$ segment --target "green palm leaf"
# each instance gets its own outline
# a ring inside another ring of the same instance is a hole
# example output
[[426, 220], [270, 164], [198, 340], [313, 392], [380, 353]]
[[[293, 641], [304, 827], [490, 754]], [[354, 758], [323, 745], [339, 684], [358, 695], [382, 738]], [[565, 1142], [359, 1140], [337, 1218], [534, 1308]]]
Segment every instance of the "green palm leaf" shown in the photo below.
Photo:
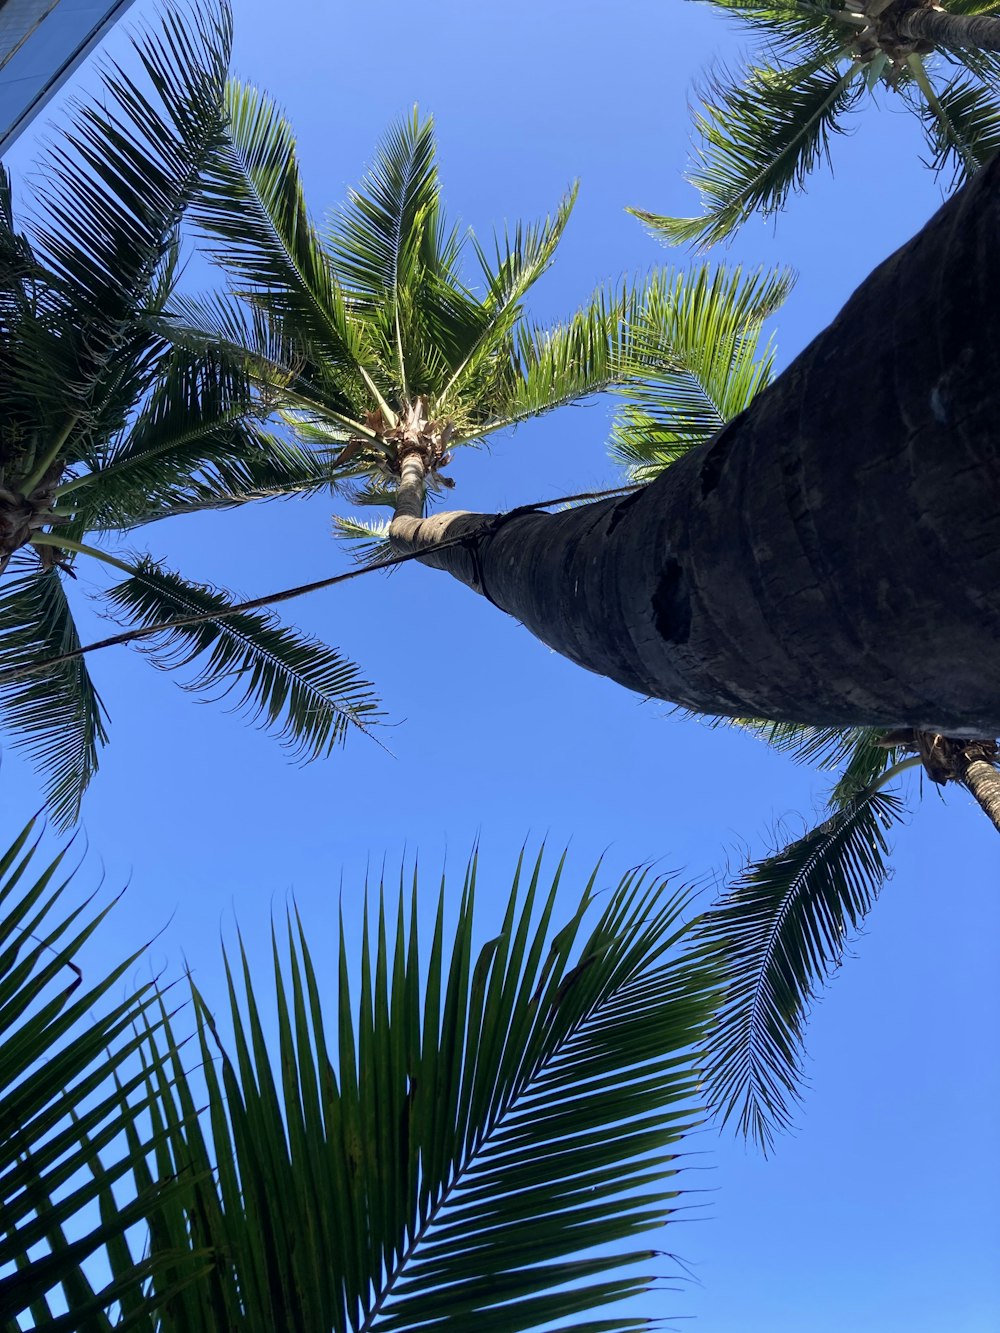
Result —
[[851, 728], [821, 727], [752, 719], [718, 719], [720, 724], [734, 725], [757, 734], [773, 748], [798, 763], [811, 764], [824, 771], [841, 770], [830, 795], [830, 806], [835, 810], [844, 807], [864, 788], [875, 786], [898, 757], [899, 747], [884, 745], [884, 732], [874, 728], [859, 727]]
[[[921, 107], [921, 115], [932, 152], [930, 164], [935, 171], [951, 170], [953, 182], [966, 178], [984, 166], [1000, 149], [1000, 104], [992, 90], [970, 75], [958, 75], [943, 86], [934, 87], [920, 62], [917, 80], [925, 94]], [[920, 61], [920, 57], [911, 57], [911, 63]], [[1000, 74], [1000, 62], [995, 73]]]
[[626, 288], [620, 291], [600, 290], [568, 322], [544, 328], [521, 323], [515, 331], [515, 343], [509, 362], [496, 362], [496, 380], [491, 392], [496, 414], [482, 425], [479, 434], [515, 425], [561, 406], [574, 403], [618, 385], [627, 377], [629, 341], [640, 299], [637, 290]]
[[[47, 803], [57, 826], [68, 827], [77, 819], [83, 794], [97, 769], [99, 747], [106, 742], [103, 707], [90, 678], [84, 659], [78, 656], [45, 672], [0, 684], [0, 715], [16, 746], [24, 748], [43, 773]], [[9, 670], [80, 649], [81, 644], [65, 593], [62, 573], [56, 569], [26, 568], [27, 560], [11, 566], [15, 573], [0, 589], [0, 658]]]
[[314, 376], [325, 380], [340, 408], [358, 417], [364, 385], [357, 367], [368, 359], [359, 326], [348, 318], [344, 296], [323, 243], [307, 212], [296, 155], [293, 130], [273, 102], [248, 85], [230, 81], [225, 95], [230, 127], [227, 141], [205, 175], [203, 189], [192, 210], [192, 216], [213, 238], [212, 256], [233, 274], [246, 296], [298, 342], [300, 352], [314, 362]]
[[254, 375], [223, 352], [210, 349], [196, 356], [176, 347], [155, 389], [132, 426], [112, 442], [93, 470], [60, 486], [58, 512], [69, 512], [89, 530], [118, 531], [174, 513], [234, 505], [269, 496], [313, 492], [331, 485], [330, 468], [318, 456], [261, 428], [258, 419], [267, 409], [255, 399]]
[[[172, 248], [177, 227], [195, 189], [199, 175], [220, 143], [223, 131], [221, 99], [231, 38], [230, 14], [223, 5], [211, 5], [195, 13], [165, 12], [159, 34], [138, 39], [135, 51], [148, 85], [145, 89], [116, 66], [105, 72], [103, 105], [81, 105], [72, 128], [50, 148], [42, 172], [38, 201], [43, 211], [30, 230], [37, 257], [54, 281], [47, 298], [59, 320], [75, 368], [72, 380], [81, 408], [93, 409], [109, 393], [116, 395], [117, 376], [130, 371], [149, 353], [150, 335], [137, 331], [136, 322]], [[125, 394], [127, 408], [134, 402], [133, 394]], [[52, 372], [48, 363], [38, 373]]]
[[512, 232], [508, 229], [494, 240], [494, 253], [492, 258], [474, 236], [470, 238], [488, 289], [481, 307], [480, 326], [455, 366], [441, 395], [442, 404], [456, 388], [478, 380], [489, 383], [497, 348], [514, 329], [521, 316], [523, 298], [551, 264], [576, 200], [578, 188], [574, 186], [553, 215], [534, 227], [518, 223]]
[[[475, 950], [472, 918], [479, 868], [472, 861], [454, 927], [447, 926], [443, 892], [428, 953], [418, 943], [415, 888], [394, 902], [380, 890], [376, 920], [367, 920], [358, 970], [341, 926], [338, 960], [332, 968], [315, 964], [300, 922], [290, 915], [284, 949], [274, 944], [277, 1048], [272, 1062], [255, 978], [242, 950], [229, 974], [233, 1049], [219, 1044], [213, 1020], [196, 992], [211, 1148], [190, 1114], [199, 1097], [180, 1065], [151, 1071], [172, 1148], [156, 1161], [156, 1172], [174, 1175], [191, 1164], [198, 1179], [212, 1152], [218, 1164], [213, 1186], [189, 1193], [184, 1214], [173, 1197], [153, 1217], [153, 1236], [169, 1247], [189, 1231], [226, 1258], [157, 1325], [161, 1333], [196, 1333], [221, 1327], [246, 1333], [298, 1327], [367, 1333], [479, 1325], [509, 1333], [568, 1318], [575, 1330], [652, 1327], [644, 1320], [585, 1319], [586, 1312], [647, 1289], [656, 1255], [635, 1238], [666, 1221], [679, 1202], [678, 1144], [697, 1121], [693, 1061], [713, 1005], [712, 975], [696, 960], [678, 958], [683, 901], [640, 873], [623, 879], [588, 932], [583, 924], [595, 907], [593, 878], [573, 919], [551, 931], [559, 875], [545, 891], [538, 861], [524, 890], [519, 866], [499, 935]], [[336, 1018], [327, 1021], [321, 996], [327, 976], [339, 995]]]
[[[135, 953], [87, 988], [75, 959], [111, 909], [69, 908], [62, 900], [71, 880], [63, 866], [65, 851], [40, 866], [32, 822], [0, 859], [0, 1200], [0, 1327], [17, 1330], [20, 1317], [31, 1317], [31, 1327], [55, 1329], [68, 1321], [52, 1311], [69, 1302], [73, 1330], [109, 1330], [113, 1324], [101, 1313], [125, 1292], [142, 1286], [149, 1274], [149, 1263], [137, 1263], [96, 1292], [85, 1272], [86, 1261], [124, 1242], [125, 1233], [155, 1205], [168, 1201], [170, 1185], [156, 1185], [97, 1220], [94, 1205], [111, 1195], [112, 1186], [131, 1173], [133, 1157], [121, 1142], [122, 1119], [127, 1119], [142, 1154], [153, 1150], [156, 1141], [142, 1128], [149, 1105], [141, 1072], [135, 1073], [134, 1061], [148, 1034], [136, 1034], [137, 1023], [163, 1040], [157, 1016], [148, 1013], [156, 993], [150, 982], [122, 999], [109, 1000], [141, 955]], [[170, 1265], [175, 1277], [193, 1268], [189, 1253], [177, 1252]], [[160, 1291], [169, 1298], [171, 1278], [163, 1272]]]
[[235, 695], [235, 709], [259, 720], [262, 727], [275, 731], [293, 753], [305, 759], [316, 759], [344, 741], [351, 726], [366, 732], [381, 717], [372, 687], [362, 678], [357, 667], [332, 648], [281, 624], [269, 612], [226, 613], [233, 600], [230, 594], [208, 586], [190, 583], [144, 558], [131, 577], [107, 591], [109, 603], [129, 627], [150, 626], [218, 610], [220, 619], [164, 628], [147, 651], [157, 666], [174, 671], [201, 659], [196, 675], [184, 687], [217, 698]]
[[903, 814], [900, 799], [880, 791], [878, 782], [855, 792], [824, 823], [770, 857], [751, 865], [724, 898], [703, 917], [697, 932], [703, 944], [718, 955], [726, 986], [716, 1028], [707, 1044], [705, 1077], [711, 1103], [724, 1122], [737, 1115], [740, 1130], [767, 1149], [776, 1131], [790, 1126], [793, 1103], [799, 1098], [804, 1021], [819, 988], [838, 967], [850, 935], [858, 930], [885, 880], [886, 829]]
[[695, 127], [703, 145], [687, 178], [698, 188], [707, 207], [704, 216], [691, 219], [662, 217], [640, 210], [632, 210], [655, 235], [671, 243], [690, 241], [709, 246], [732, 233], [755, 210], [767, 215], [782, 208], [790, 192], [803, 188], [806, 176], [824, 159], [829, 160], [829, 136], [841, 131], [840, 120], [864, 91], [861, 63], [854, 62], [842, 73], [824, 50], [791, 68], [750, 68], [741, 83], [724, 75], [714, 78], [702, 93], [703, 109], [695, 115]]
[[610, 443], [612, 456], [629, 469], [631, 481], [649, 481], [691, 448], [708, 440], [726, 423], [745, 409], [771, 377], [775, 353], [770, 343], [760, 348], [763, 322], [781, 305], [791, 287], [792, 275], [787, 271], [749, 273], [705, 266], [688, 273], [659, 272], [647, 283], [641, 311], [633, 325], [630, 351], [631, 377], [617, 393], [623, 404], [616, 412]]

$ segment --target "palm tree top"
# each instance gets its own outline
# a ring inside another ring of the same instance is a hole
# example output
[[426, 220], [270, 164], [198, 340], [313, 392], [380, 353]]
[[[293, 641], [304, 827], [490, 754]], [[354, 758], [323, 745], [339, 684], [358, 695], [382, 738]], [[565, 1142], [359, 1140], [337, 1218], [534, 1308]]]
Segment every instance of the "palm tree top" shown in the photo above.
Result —
[[956, 182], [969, 178], [1000, 149], [1000, 105], [995, 92], [1000, 69], [1000, 0], [955, 0], [946, 12], [912, 0], [755, 0], [705, 0], [750, 27], [760, 36], [763, 50], [748, 66], [733, 72], [721, 69], [708, 77], [699, 91], [701, 104], [695, 112], [696, 150], [688, 178], [702, 196], [706, 212], [697, 218], [666, 217], [643, 210], [633, 210], [662, 240], [710, 245], [730, 235], [756, 211], [765, 216], [784, 207], [790, 194], [803, 188], [808, 175], [829, 156], [833, 135], [845, 131], [847, 115], [858, 108], [865, 95], [888, 89], [920, 118], [930, 149], [929, 165], [936, 171], [952, 171]]
[[[327, 451], [340, 471], [368, 476], [370, 496], [383, 500], [396, 485], [401, 457], [414, 450], [424, 453], [432, 481], [449, 462], [451, 449], [613, 384], [628, 295], [600, 292], [567, 322], [545, 330], [530, 323], [523, 304], [531, 288], [551, 265], [576, 198], [575, 185], [542, 222], [505, 228], [487, 245], [449, 220], [442, 201], [432, 118], [415, 109], [386, 135], [367, 174], [323, 229], [307, 213], [292, 128], [274, 103], [250, 85], [232, 82], [228, 89], [229, 140], [218, 157], [194, 216], [210, 238], [210, 254], [230, 274], [242, 307], [264, 319], [272, 344], [265, 350], [241, 308], [187, 302], [174, 309], [176, 336], [193, 327], [200, 338], [207, 330], [267, 362], [278, 348], [286, 372], [283, 389], [284, 414], [302, 443]], [[470, 256], [478, 270], [478, 285], [464, 276]]]

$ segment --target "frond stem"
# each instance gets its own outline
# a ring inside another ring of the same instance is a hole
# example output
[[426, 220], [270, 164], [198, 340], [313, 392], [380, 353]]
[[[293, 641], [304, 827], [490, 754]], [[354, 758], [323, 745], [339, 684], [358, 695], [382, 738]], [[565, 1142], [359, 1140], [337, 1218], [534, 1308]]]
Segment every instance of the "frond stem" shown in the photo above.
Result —
[[[31, 544], [51, 547], [92, 557], [117, 568], [131, 575], [135, 573], [135, 566], [122, 561], [111, 555], [96, 548], [67, 537], [48, 532], [39, 532], [32, 537]], [[64, 656], [72, 657], [78, 654], [72, 653]], [[51, 659], [58, 662], [64, 658]]]
[[22, 487], [22, 492], [27, 498], [41, 484], [50, 469], [58, 459], [71, 435], [83, 415], [82, 410], [71, 415], [57, 437]]
[[967, 170], [972, 174], [978, 170], [981, 164], [960, 137], [936, 94], [926, 72], [922, 58], [914, 53], [908, 56], [906, 61], [924, 97], [946, 136], [954, 145]]

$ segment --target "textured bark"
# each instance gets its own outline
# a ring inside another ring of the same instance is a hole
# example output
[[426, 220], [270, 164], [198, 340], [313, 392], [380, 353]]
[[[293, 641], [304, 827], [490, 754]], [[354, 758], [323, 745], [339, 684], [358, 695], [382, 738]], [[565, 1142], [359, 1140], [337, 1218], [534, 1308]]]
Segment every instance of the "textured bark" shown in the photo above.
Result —
[[421, 451], [411, 450], [404, 454], [400, 466], [400, 477], [396, 494], [395, 517], [420, 520], [423, 515], [426, 485], [426, 463]]
[[1000, 771], [991, 763], [982, 759], [975, 759], [968, 764], [960, 780], [973, 796], [992, 823], [1000, 832]]
[[899, 18], [896, 25], [898, 33], [903, 37], [928, 43], [932, 47], [954, 49], [973, 48], [983, 50], [1000, 51], [1000, 19], [986, 16], [971, 17], [947, 13], [943, 10], [927, 7], [906, 10]]
[[958, 737], [1000, 735], [1000, 310], [1000, 159], [946, 203], [922, 231], [868, 277], [835, 320], [746, 412], [640, 492], [553, 514], [519, 512], [509, 518], [454, 513], [393, 523], [395, 549], [410, 552], [447, 537], [463, 543], [424, 558], [495, 602], [558, 652], [637, 691], [705, 712], [837, 725], [908, 726]]

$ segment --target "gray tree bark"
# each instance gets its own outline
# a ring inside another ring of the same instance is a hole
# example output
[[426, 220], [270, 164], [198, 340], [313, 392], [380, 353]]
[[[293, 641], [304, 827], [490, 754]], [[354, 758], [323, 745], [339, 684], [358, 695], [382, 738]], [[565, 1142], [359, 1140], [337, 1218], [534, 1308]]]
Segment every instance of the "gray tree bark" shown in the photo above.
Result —
[[463, 543], [424, 558], [484, 595], [569, 659], [639, 692], [709, 713], [837, 725], [907, 726], [954, 736], [996, 736], [1000, 731], [1000, 170], [998, 159], [944, 205], [924, 228], [866, 279], [835, 320], [742, 415], [640, 492], [553, 514], [402, 516], [391, 527], [396, 551], [411, 552], [448, 538]]
[[940, 9], [922, 7], [906, 10], [899, 18], [895, 28], [903, 38], [931, 43], [936, 47], [955, 49], [971, 48], [983, 50], [1000, 51], [1000, 20], [987, 16], [969, 16], [952, 14]]

